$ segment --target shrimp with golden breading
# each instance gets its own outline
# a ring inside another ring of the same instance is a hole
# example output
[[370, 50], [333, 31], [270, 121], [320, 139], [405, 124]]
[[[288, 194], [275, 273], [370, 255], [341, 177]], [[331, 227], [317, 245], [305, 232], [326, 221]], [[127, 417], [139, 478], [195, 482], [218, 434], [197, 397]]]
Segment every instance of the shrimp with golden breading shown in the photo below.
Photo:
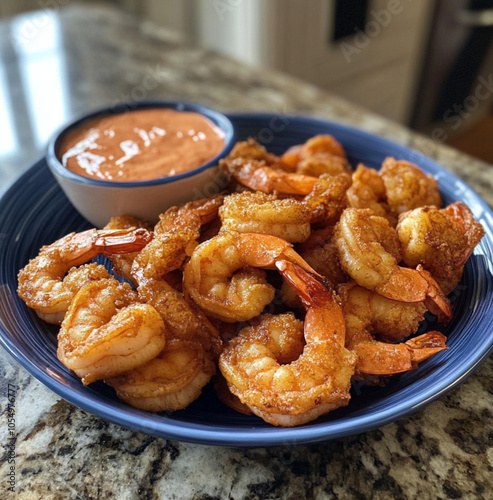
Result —
[[303, 424], [348, 403], [351, 377], [354, 371], [356, 356], [348, 351], [344, 346], [345, 323], [341, 308], [335, 300], [333, 293], [327, 289], [312, 275], [297, 264], [290, 261], [280, 260], [275, 265], [299, 294], [307, 309], [303, 331], [301, 323], [290, 313], [277, 316], [266, 315], [261, 317], [260, 325], [244, 328], [220, 356], [220, 368], [232, 392], [257, 415], [273, 425], [290, 426]]
[[451, 309], [448, 300], [430, 274], [420, 266], [416, 269], [402, 268], [397, 264], [401, 260], [399, 239], [396, 232], [389, 224], [387, 220], [374, 214], [372, 210], [349, 208], [343, 212], [340, 221], [335, 225], [334, 237], [342, 267], [358, 284], [368, 289], [373, 290], [387, 298], [404, 302], [424, 302], [427, 308], [433, 313], [438, 315], [440, 320], [445, 321], [451, 319]]
[[155, 281], [148, 284], [139, 294], [141, 299], [153, 305], [166, 326], [167, 338], [165, 347], [149, 361], [119, 376], [105, 379], [105, 382], [115, 388], [119, 397], [134, 407], [150, 411], [172, 411], [185, 408], [199, 396], [203, 388], [215, 373], [215, 359], [219, 352], [220, 341], [213, 327], [199, 311], [189, 306], [181, 294], [163, 281], [159, 282]]
[[223, 201], [222, 195], [211, 198], [202, 199], [190, 202], [180, 207], [172, 207], [160, 215], [158, 223], [154, 226], [154, 240], [135, 258], [131, 272], [132, 278], [141, 287], [150, 280], [167, 280], [169, 274], [181, 268], [186, 258], [190, 255], [197, 244], [203, 226], [218, 217], [218, 210]]
[[77, 374], [86, 385], [100, 379], [119, 375], [145, 363], [159, 354], [165, 346], [165, 326], [157, 311], [150, 305], [140, 303], [137, 295], [128, 284], [119, 282], [112, 277], [88, 283], [81, 288], [73, 299], [62, 323], [58, 337], [58, 357], [62, 363]]
[[456, 202], [443, 209], [432, 207], [424, 207], [403, 213], [400, 217], [397, 232], [402, 249], [403, 261], [408, 265], [413, 267], [420, 264], [428, 270], [441, 287], [445, 294], [449, 294], [458, 284], [462, 276], [464, 265], [483, 236], [484, 230], [480, 223], [476, 222], [469, 208], [462, 203]]
[[[161, 315], [173, 338], [191, 339], [202, 342], [209, 349], [218, 350], [220, 343], [217, 331], [212, 327], [203, 314], [194, 304], [188, 302], [183, 295], [165, 280], [168, 274], [183, 267], [185, 261], [192, 253], [197, 244], [200, 226], [196, 225], [187, 226], [184, 220], [180, 222], [181, 216], [176, 219], [176, 226], [174, 230], [166, 229], [162, 226], [156, 233], [155, 238], [137, 255], [132, 268], [132, 275], [138, 286], [137, 290], [142, 300], [154, 306]], [[186, 219], [190, 214], [186, 213]]]
[[135, 407], [150, 411], [162, 411], [183, 409], [196, 399], [215, 372], [215, 359], [219, 355], [221, 344], [218, 332], [198, 308], [187, 301], [183, 295], [166, 281], [166, 277], [172, 272], [180, 268], [197, 243], [201, 224], [216, 216], [220, 200], [203, 200], [178, 209], [168, 210], [161, 218], [156, 229], [154, 240], [137, 255], [132, 266], [132, 274], [138, 286], [138, 294], [141, 301], [154, 307], [167, 328], [166, 346], [158, 355], [148, 362], [117, 377], [106, 379], [105, 382], [114, 387], [120, 398]]
[[224, 202], [219, 212], [222, 223], [222, 230], [228, 231], [232, 230], [244, 233], [261, 233], [279, 237], [294, 243], [304, 241], [310, 236], [310, 229], [311, 211], [303, 202], [291, 198], [279, 200], [276, 196], [258, 192], [244, 192], [230, 195], [224, 198]]
[[329, 134], [318, 134], [308, 139], [302, 146], [300, 152], [300, 157], [302, 159], [319, 155], [334, 155], [342, 158], [346, 158], [346, 153], [341, 143], [335, 139], [335, 137]]
[[397, 222], [397, 216], [391, 210], [387, 200], [387, 195], [384, 181], [378, 172], [361, 164], [359, 164], [352, 177], [352, 184], [347, 191], [347, 195], [350, 207], [357, 208], [365, 208], [372, 209], [376, 215], [385, 217], [394, 228]]
[[153, 306], [165, 324], [167, 332], [166, 345], [158, 355], [148, 362], [118, 377], [104, 380], [115, 389], [120, 398], [135, 407], [151, 411], [162, 411], [183, 409], [196, 399], [215, 372], [215, 358], [219, 355], [221, 343], [218, 333], [201, 311], [194, 307], [185, 300], [183, 295], [163, 280], [152, 279], [139, 286], [139, 296], [142, 301]]
[[274, 299], [275, 289], [267, 282], [263, 269], [275, 269], [276, 262], [280, 259], [289, 259], [311, 272], [315, 273], [292, 248], [291, 244], [283, 239], [268, 235], [253, 233], [226, 232], [199, 245], [193, 253], [184, 270], [184, 290], [207, 315], [225, 322], [247, 321], [260, 314], [265, 306]]
[[313, 246], [306, 248], [302, 246], [299, 249], [300, 256], [314, 269], [330, 283], [333, 288], [340, 284], [344, 283], [348, 280], [348, 276], [342, 267], [339, 258], [337, 246], [332, 237], [329, 237], [326, 241], [319, 245]]
[[254, 160], [262, 162], [267, 166], [284, 170], [292, 170], [290, 166], [282, 162], [281, 158], [267, 151], [265, 147], [260, 144], [253, 138], [249, 138], [245, 141], [240, 141], [236, 143], [227, 157], [227, 159], [232, 160], [238, 158]]
[[282, 162], [296, 169], [298, 173], [302, 173], [308, 175], [318, 176], [322, 174], [336, 175], [343, 172], [349, 172], [351, 168], [347, 161], [345, 152], [342, 146], [332, 135], [326, 134], [319, 134], [309, 139], [303, 144], [294, 146], [288, 149], [281, 157]]
[[118, 397], [132, 406], [147, 411], [173, 411], [185, 408], [199, 396], [204, 386], [208, 383], [215, 371], [215, 364], [213, 360], [200, 343], [176, 338], [171, 338], [166, 344], [165, 348], [155, 357], [147, 363], [140, 366], [117, 377], [105, 379], [105, 382], [116, 390]]
[[[422, 302], [409, 303], [391, 300], [358, 285], [353, 280], [336, 287], [342, 302], [344, 312], [365, 321], [364, 328], [379, 340], [392, 343], [401, 342], [417, 332], [420, 323], [424, 318], [426, 308]], [[355, 331], [355, 328], [351, 328], [351, 332]]]
[[305, 144], [292, 147], [280, 158], [267, 154], [263, 148], [254, 142], [242, 143], [220, 162], [221, 169], [238, 182], [252, 190], [270, 193], [275, 191], [289, 195], [308, 195], [313, 189], [319, 176], [323, 175], [332, 176], [351, 172], [351, 167], [347, 161], [345, 153], [339, 142], [329, 135], [318, 135], [308, 140]]
[[50, 323], [60, 324], [63, 319], [71, 301], [77, 292], [84, 284], [96, 280], [110, 277], [104, 266], [92, 264], [78, 268], [74, 267], [85, 263], [100, 254], [108, 254], [133, 252], [141, 249], [152, 239], [152, 234], [144, 229], [104, 230], [91, 229], [80, 233], [71, 233], [49, 245], [42, 247], [38, 256], [31, 260], [18, 274], [18, 293], [27, 305], [35, 310], [39, 317]]
[[348, 201], [346, 192], [351, 185], [351, 178], [349, 174], [344, 173], [335, 176], [323, 175], [319, 177], [310, 193], [304, 197], [303, 202], [308, 206], [312, 213], [311, 218], [311, 223], [319, 223], [325, 226], [330, 225], [334, 225], [340, 217], [343, 211], [348, 205]]
[[155, 234], [166, 234], [177, 229], [193, 229], [199, 233], [203, 226], [209, 223], [218, 217], [218, 211], [223, 202], [223, 195], [217, 195], [210, 198], [203, 198], [189, 202], [179, 207], [172, 207], [159, 216], [159, 221], [154, 228]]
[[300, 294], [307, 308], [304, 326], [290, 313], [275, 316], [267, 315], [262, 316], [258, 325], [244, 328], [222, 353], [219, 362], [220, 369], [232, 392], [257, 415], [269, 423], [286, 427], [304, 424], [348, 403], [350, 398], [349, 392], [356, 356], [344, 347], [344, 318], [340, 307], [335, 300], [334, 295], [316, 279], [296, 264], [282, 260], [277, 262], [278, 268]]
[[297, 173], [316, 177], [323, 175], [335, 176], [344, 173], [351, 173], [351, 167], [345, 158], [336, 155], [318, 154], [317, 155], [311, 156], [301, 160], [298, 164], [296, 170]]
[[[393, 301], [385, 298], [352, 282], [339, 290], [343, 299], [343, 309], [346, 322], [346, 347], [358, 355], [358, 360], [356, 366], [356, 376], [365, 380], [365, 376], [384, 375], [391, 375], [415, 369], [419, 363], [442, 351], [447, 349], [445, 336], [438, 332], [428, 332], [403, 343], [387, 343], [391, 342], [399, 342], [412, 335], [417, 331], [420, 322], [424, 317], [425, 307], [420, 303], [405, 303]], [[375, 340], [377, 336], [381, 341]]]
[[437, 181], [430, 174], [426, 174], [417, 166], [409, 162], [388, 157], [382, 164], [379, 174], [384, 182], [388, 204], [393, 213], [397, 215], [409, 210], [424, 206], [433, 206], [440, 207], [442, 203]]

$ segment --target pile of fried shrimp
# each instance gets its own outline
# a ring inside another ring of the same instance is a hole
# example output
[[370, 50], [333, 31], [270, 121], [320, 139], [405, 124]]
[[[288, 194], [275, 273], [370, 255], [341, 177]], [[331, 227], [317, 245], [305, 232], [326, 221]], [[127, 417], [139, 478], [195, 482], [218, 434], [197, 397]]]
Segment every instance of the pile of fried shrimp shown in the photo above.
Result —
[[[47, 246], [18, 273], [18, 295], [45, 321], [59, 325], [57, 357], [87, 385], [100, 379], [115, 389], [117, 396], [133, 407], [154, 412], [182, 410], [195, 400], [212, 378], [219, 399], [238, 412], [257, 415], [273, 426], [299, 426], [349, 403], [352, 383], [382, 384], [393, 375], [416, 369], [419, 363], [447, 349], [446, 336], [434, 330], [415, 336], [427, 310], [445, 325], [453, 316], [448, 296], [460, 281], [465, 264], [485, 232], [465, 204], [457, 202], [443, 208], [437, 181], [409, 162], [387, 157], [378, 171], [360, 164], [354, 171], [341, 144], [331, 135], [318, 135], [276, 157], [252, 139], [237, 143], [229, 155], [220, 162], [220, 170], [230, 179], [227, 192], [166, 210], [152, 229], [147, 222], [125, 215], [112, 218], [105, 228], [70, 234]], [[101, 254], [113, 261], [112, 275], [102, 265], [89, 261]]]

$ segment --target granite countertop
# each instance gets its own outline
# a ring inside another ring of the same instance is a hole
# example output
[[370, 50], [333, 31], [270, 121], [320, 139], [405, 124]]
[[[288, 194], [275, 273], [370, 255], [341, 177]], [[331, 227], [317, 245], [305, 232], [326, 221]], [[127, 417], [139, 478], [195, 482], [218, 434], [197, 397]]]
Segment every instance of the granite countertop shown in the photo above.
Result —
[[[364, 434], [308, 446], [288, 446], [266, 449], [226, 449], [154, 438], [106, 422], [67, 403], [35, 380], [0, 348], [2, 461], [0, 466], [1, 498], [31, 499], [162, 498], [224, 499], [291, 498], [490, 498], [493, 485], [493, 363], [491, 357], [465, 382], [418, 413]], [[492, 168], [306, 84], [284, 75], [253, 69], [202, 49], [189, 47], [162, 30], [137, 21], [107, 7], [71, 5], [65, 9], [43, 11], [35, 17], [19, 17], [0, 25], [0, 109], [0, 125], [10, 126], [13, 147], [0, 145], [0, 178], [2, 191], [41, 155], [46, 134], [77, 114], [118, 102], [156, 98], [194, 100], [221, 110], [254, 110], [315, 115], [359, 127], [410, 146], [459, 175], [489, 202], [493, 203]], [[8, 383], [19, 387], [16, 400], [17, 449], [16, 493], [8, 492], [7, 433], [7, 401]]]

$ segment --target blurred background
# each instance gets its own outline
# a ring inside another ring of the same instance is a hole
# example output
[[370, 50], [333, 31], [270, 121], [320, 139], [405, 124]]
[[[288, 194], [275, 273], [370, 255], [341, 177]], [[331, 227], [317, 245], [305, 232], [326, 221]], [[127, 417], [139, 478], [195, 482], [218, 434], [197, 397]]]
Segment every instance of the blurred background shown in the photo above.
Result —
[[[133, 0], [100, 0], [174, 32], [180, 40], [217, 51], [251, 65], [285, 72], [318, 86], [370, 110], [430, 136], [436, 141], [444, 142], [493, 164], [493, 119], [492, 114], [493, 92], [493, 0], [309, 0]], [[28, 30], [38, 12], [46, 16], [75, 2], [68, 0], [0, 0], [0, 17], [5, 18], [22, 13], [32, 13], [17, 18], [14, 27], [19, 33]], [[32, 51], [41, 52], [55, 42], [48, 36], [40, 37]], [[0, 106], [2, 106], [2, 81], [8, 78], [0, 66]], [[40, 62], [47, 71], [55, 62], [48, 59]], [[8, 109], [8, 97], [3, 95], [3, 109]], [[90, 4], [81, 0], [77, 4]]]

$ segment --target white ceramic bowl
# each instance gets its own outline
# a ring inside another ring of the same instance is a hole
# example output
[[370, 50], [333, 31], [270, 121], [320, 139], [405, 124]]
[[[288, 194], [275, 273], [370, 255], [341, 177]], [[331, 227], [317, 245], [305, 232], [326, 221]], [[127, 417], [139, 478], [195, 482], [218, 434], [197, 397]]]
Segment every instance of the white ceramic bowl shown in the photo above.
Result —
[[[232, 123], [225, 115], [213, 110], [197, 104], [182, 102], [156, 101], [145, 101], [132, 106], [119, 106], [100, 110], [87, 115], [66, 126], [53, 137], [48, 146], [46, 158], [49, 168], [65, 194], [80, 214], [96, 227], [103, 227], [112, 216], [128, 214], [153, 223], [157, 221], [158, 215], [168, 208], [192, 200], [213, 195], [224, 189], [226, 185], [217, 168], [218, 160], [229, 153], [235, 142], [235, 135]], [[119, 182], [103, 181], [85, 177], [74, 173], [64, 167], [58, 157], [59, 146], [67, 133], [87, 121], [103, 117], [108, 115], [149, 108], [168, 108], [180, 111], [193, 111], [204, 115], [223, 131], [225, 136], [225, 145], [221, 153], [211, 160], [195, 169], [179, 175], [138, 182]]]

